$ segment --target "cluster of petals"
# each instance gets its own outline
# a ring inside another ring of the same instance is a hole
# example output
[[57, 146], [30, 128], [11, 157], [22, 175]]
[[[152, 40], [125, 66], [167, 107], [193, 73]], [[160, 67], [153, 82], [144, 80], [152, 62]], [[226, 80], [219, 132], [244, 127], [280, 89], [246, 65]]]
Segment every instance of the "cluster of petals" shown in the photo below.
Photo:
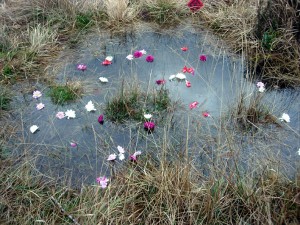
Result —
[[112, 64], [113, 57], [111, 56], [107, 56], [103, 62], [102, 61], [102, 65], [107, 66]]
[[183, 73], [192, 73], [190, 74], [194, 75], [194, 71], [195, 73], [194, 68], [190, 67], [184, 66], [182, 70]]
[[67, 110], [65, 113], [65, 117], [67, 117], [67, 119], [74, 118], [76, 118], [76, 114], [75, 111], [70, 109], [71, 110]]
[[185, 81], [186, 83], [186, 87], [189, 87], [187, 88], [191, 87], [191, 82], [187, 80]]
[[149, 132], [153, 131], [155, 127], [155, 123], [150, 121], [148, 121], [144, 123], [144, 129]]
[[99, 184], [102, 189], [105, 189], [107, 187], [109, 180], [109, 179], [104, 176], [102, 177], [100, 177], [96, 178], [97, 183]]
[[201, 9], [204, 5], [202, 1], [200, 0], [190, 0], [187, 5], [188, 5], [188, 6], [192, 12], [195, 12]]
[[77, 147], [77, 143], [72, 141], [71, 143], [70, 141], [70, 146], [74, 148]]
[[77, 66], [77, 70], [85, 71], [87, 68], [88, 67], [84, 64], [78, 64]]
[[42, 93], [40, 91], [36, 90], [35, 92], [34, 90], [32, 97], [36, 99], [41, 97], [42, 95]]
[[263, 92], [265, 91], [265, 84], [262, 82], [257, 82], [257, 84], [256, 84], [259, 89], [257, 90], [262, 93]]
[[[123, 147], [119, 146], [117, 146], [118, 152], [119, 152], [118, 157], [120, 161], [121, 159], [121, 161], [125, 159], [125, 149]], [[117, 157], [118, 156], [114, 153], [112, 154], [110, 154], [107, 159], [107, 161], [115, 161]]]
[[197, 101], [195, 101], [193, 102], [189, 105], [190, 110], [191, 109], [192, 109], [196, 108], [199, 103]]
[[152, 118], [152, 114], [144, 114], [144, 118], [148, 120]]
[[200, 55], [199, 58], [199, 60], [204, 62], [208, 60], [207, 59], [206, 55]]
[[141, 151], [137, 151], [135, 152], [133, 153], [135, 154], [130, 155], [130, 160], [133, 161], [137, 161], [137, 158], [140, 154], [141, 156]]
[[152, 55], [148, 55], [146, 58], [146, 61], [149, 62], [153, 62], [154, 61], [154, 57]]
[[201, 114], [205, 117], [210, 117], [210, 114], [208, 112], [204, 112]]
[[101, 124], [105, 123], [104, 122], [104, 115], [102, 113], [98, 118], [98, 122]]
[[105, 83], [109, 82], [108, 81], [108, 79], [104, 77], [99, 77], [100, 82]]
[[283, 113], [281, 117], [279, 119], [280, 121], [287, 122], [287, 123], [290, 122], [290, 117], [287, 113]]
[[56, 118], [61, 119], [63, 119], [65, 117], [65, 113], [61, 111], [56, 114]]

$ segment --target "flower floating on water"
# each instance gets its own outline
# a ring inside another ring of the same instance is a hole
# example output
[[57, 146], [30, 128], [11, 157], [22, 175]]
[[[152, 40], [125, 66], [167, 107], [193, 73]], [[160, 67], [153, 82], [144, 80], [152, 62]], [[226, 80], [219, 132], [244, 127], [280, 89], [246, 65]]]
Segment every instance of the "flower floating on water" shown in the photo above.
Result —
[[85, 107], [88, 112], [95, 111], [96, 111], [96, 109], [93, 103], [91, 102], [93, 101], [89, 101], [87, 105]]
[[155, 123], [153, 122], [148, 121], [144, 123], [144, 129], [149, 132], [152, 132], [153, 131], [155, 127]]
[[74, 148], [77, 147], [77, 143], [75, 142], [70, 142], [70, 146]]
[[257, 82], [256, 86], [257, 84], [257, 87], [261, 88], [259, 87], [265, 87], [265, 84], [262, 82]]
[[36, 99], [41, 97], [42, 95], [43, 94], [39, 91], [37, 90], [33, 92], [33, 96], [32, 97]]
[[153, 62], [154, 61], [154, 57], [152, 55], [148, 55], [146, 58], [146, 61], [149, 62]]
[[135, 162], [136, 160], [137, 162], [137, 156], [141, 155], [141, 151], [136, 151], [134, 154], [130, 155], [130, 160]]
[[140, 51], [135, 51], [133, 55], [134, 58], [139, 58], [143, 56], [143, 53]]
[[196, 107], [199, 103], [196, 101], [192, 102], [189, 106], [191, 110], [192, 109], [196, 108]]
[[100, 177], [96, 178], [97, 183], [101, 186], [102, 189], [105, 189], [107, 187], [109, 179], [104, 176], [102, 177]]
[[30, 131], [31, 133], [35, 133], [39, 128], [37, 125], [33, 125], [30, 127]]
[[187, 80], [186, 81], [186, 87], [189, 87], [187, 88], [191, 87], [191, 82]]
[[210, 117], [210, 114], [208, 112], [204, 112], [201, 114], [205, 117]]
[[40, 103], [36, 105], [36, 109], [39, 110], [43, 109], [45, 106], [43, 103]]
[[119, 152], [120, 153], [124, 154], [125, 153], [125, 149], [123, 147], [119, 146], [117, 146], [117, 148]]
[[56, 114], [56, 118], [61, 119], [63, 119], [65, 117], [65, 113], [63, 112], [59, 112]]
[[178, 73], [178, 75], [177, 73], [175, 77], [180, 80], [185, 80], [186, 79], [186, 75], [185, 75], [182, 73]]
[[75, 118], [76, 118], [76, 114], [74, 110], [68, 110], [65, 112], [65, 116], [68, 118], [66, 119]]
[[199, 57], [200, 61], [204, 61], [203, 62], [207, 60], [207, 59], [206, 55], [200, 55]]
[[265, 91], [265, 87], [259, 87], [258, 91], [262, 93]]
[[85, 71], [87, 68], [88, 67], [84, 64], [78, 64], [77, 66], [77, 70]]
[[144, 55], [148, 53], [143, 49], [139, 51]]
[[125, 155], [121, 153], [119, 153], [118, 158], [119, 156], [119, 160], [121, 160], [121, 161], [125, 159]]
[[144, 114], [144, 118], [148, 120], [152, 118], [152, 114]]
[[105, 59], [102, 63], [102, 65], [107, 66], [112, 64], [112, 62], [108, 60]]
[[192, 67], [188, 68], [187, 66], [184, 66], [182, 70], [183, 73], [187, 73], [186, 72], [190, 73], [194, 75], [194, 69]]
[[169, 80], [172, 81], [176, 78], [176, 75], [170, 75]]
[[107, 159], [107, 161], [114, 161], [116, 158], [117, 157], [116, 154], [110, 154]]
[[113, 60], [113, 56], [108, 56], [104, 59], [111, 62]]
[[298, 150], [298, 155], [300, 155], [300, 147]]
[[101, 124], [105, 123], [104, 122], [104, 115], [102, 113], [98, 118], [98, 122]]
[[134, 58], [135, 57], [131, 54], [129, 54], [129, 55], [125, 57], [129, 60], [133, 60]]
[[99, 77], [99, 80], [103, 83], [107, 83], [108, 81], [108, 79], [104, 77]]
[[185, 46], [180, 49], [183, 51], [187, 51], [188, 49], [189, 48]]
[[163, 79], [159, 79], [161, 80], [156, 80], [156, 84], [161, 85], [165, 84], [165, 80]]
[[289, 122], [290, 122], [290, 118], [288, 114], [284, 113], [283, 113], [281, 117], [279, 119], [280, 121]]

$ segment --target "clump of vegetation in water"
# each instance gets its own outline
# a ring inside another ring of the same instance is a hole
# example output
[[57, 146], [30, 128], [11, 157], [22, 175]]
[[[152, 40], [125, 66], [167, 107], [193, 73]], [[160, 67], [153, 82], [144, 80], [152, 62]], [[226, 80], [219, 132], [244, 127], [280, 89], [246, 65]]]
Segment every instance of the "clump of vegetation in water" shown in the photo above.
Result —
[[1, 86], [0, 87], [0, 110], [9, 110], [9, 106], [12, 99], [11, 100], [11, 95], [9, 91], [5, 87]]
[[70, 102], [74, 101], [79, 98], [81, 97], [83, 91], [82, 88], [81, 84], [78, 82], [67, 82], [66, 84], [60, 85], [62, 84], [56, 85], [52, 85], [54, 86], [50, 87], [49, 96], [50, 96], [52, 101], [56, 104], [63, 105]]

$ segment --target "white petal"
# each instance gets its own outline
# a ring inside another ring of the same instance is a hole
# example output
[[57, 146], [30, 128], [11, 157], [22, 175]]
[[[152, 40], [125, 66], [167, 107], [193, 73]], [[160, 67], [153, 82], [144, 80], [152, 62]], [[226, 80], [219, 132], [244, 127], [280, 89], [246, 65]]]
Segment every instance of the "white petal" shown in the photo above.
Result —
[[107, 83], [108, 81], [108, 79], [104, 77], [99, 77], [99, 80], [104, 83]]
[[147, 119], [151, 119], [152, 118], [152, 114], [144, 114], [144, 118]]
[[131, 54], [126, 57], [128, 60], [133, 60], [134, 58], [135, 57]]
[[68, 110], [65, 112], [65, 116], [68, 118], [66, 119], [75, 118], [76, 118], [76, 114], [74, 110]]
[[113, 56], [107, 56], [105, 59], [105, 60], [110, 61], [114, 60], [113, 59]]
[[170, 75], [169, 80], [171, 81], [175, 79], [176, 77], [176, 75]]
[[119, 160], [121, 160], [121, 161], [125, 159], [125, 155], [121, 153], [119, 155]]
[[178, 73], [177, 75], [176, 73], [176, 78], [180, 80], [185, 80], [186, 79], [186, 75], [182, 73]]
[[139, 51], [144, 55], [148, 53], [143, 49]]
[[40, 128], [36, 125], [32, 125], [30, 128], [31, 133], [34, 133]]
[[93, 101], [89, 101], [87, 105], [85, 107], [88, 112], [95, 111], [96, 111], [96, 110], [93, 103], [91, 102]]

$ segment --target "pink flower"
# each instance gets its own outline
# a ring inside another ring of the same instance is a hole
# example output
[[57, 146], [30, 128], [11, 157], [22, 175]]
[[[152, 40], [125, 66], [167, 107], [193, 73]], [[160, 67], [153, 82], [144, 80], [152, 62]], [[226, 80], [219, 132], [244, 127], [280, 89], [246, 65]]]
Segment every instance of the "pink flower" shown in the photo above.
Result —
[[114, 161], [116, 158], [117, 157], [116, 154], [110, 154], [107, 159], [107, 161]]
[[188, 6], [192, 12], [195, 12], [201, 9], [204, 5], [201, 0], [190, 0], [187, 5], [188, 5]]
[[107, 66], [112, 64], [112, 62], [106, 59], [102, 62], [102, 65]]
[[149, 132], [152, 132], [153, 131], [155, 127], [155, 123], [153, 122], [148, 121], [144, 123], [144, 129]]
[[200, 61], [204, 61], [203, 62], [207, 60], [207, 59], [206, 55], [200, 55], [199, 57]]
[[136, 58], [139, 58], [143, 56], [143, 53], [140, 51], [135, 51], [133, 55], [135, 59]]
[[101, 124], [105, 123], [104, 122], [104, 115], [102, 113], [98, 118], [98, 122]]
[[191, 87], [191, 82], [187, 80], [186, 81], [186, 87], [189, 87], [187, 88]]
[[59, 112], [56, 114], [56, 118], [61, 119], [63, 119], [65, 117], [65, 113], [63, 112]]
[[194, 109], [199, 103], [196, 101], [193, 102], [189, 105], [190, 109]]
[[107, 182], [108, 184], [109, 179], [108, 179], [104, 176], [102, 177], [100, 177], [96, 178], [97, 183], [101, 186], [102, 189], [105, 189], [107, 186]]
[[75, 148], [76, 146], [77, 148], [77, 143], [75, 142], [70, 142], [70, 146]]
[[187, 73], [185, 72], [192, 73], [194, 76], [194, 69], [192, 67], [188, 68], [187, 66], [184, 66], [182, 70], [183, 73]]
[[33, 92], [33, 96], [32, 97], [36, 99], [42, 96], [42, 93], [39, 91], [37, 90]]
[[180, 49], [183, 51], [187, 51], [188, 49], [189, 48], [185, 46]]
[[156, 84], [158, 85], [162, 85], [165, 84], [166, 81], [163, 79], [159, 79], [161, 80], [156, 80]]
[[85, 71], [87, 68], [88, 67], [84, 64], [78, 64], [77, 67], [78, 70]]
[[201, 114], [205, 117], [210, 117], [210, 114], [208, 112], [204, 112]]
[[265, 86], [266, 85], [262, 82], [257, 82], [257, 87], [260, 88], [264, 88]]
[[137, 162], [137, 156], [141, 155], [141, 151], [136, 151], [134, 154], [130, 155], [130, 160], [135, 162], [136, 160]]
[[146, 61], [149, 62], [153, 62], [154, 61], [154, 57], [152, 55], [148, 55], [146, 58]]
[[43, 109], [45, 106], [43, 103], [40, 103], [36, 105], [36, 109], [39, 110]]

